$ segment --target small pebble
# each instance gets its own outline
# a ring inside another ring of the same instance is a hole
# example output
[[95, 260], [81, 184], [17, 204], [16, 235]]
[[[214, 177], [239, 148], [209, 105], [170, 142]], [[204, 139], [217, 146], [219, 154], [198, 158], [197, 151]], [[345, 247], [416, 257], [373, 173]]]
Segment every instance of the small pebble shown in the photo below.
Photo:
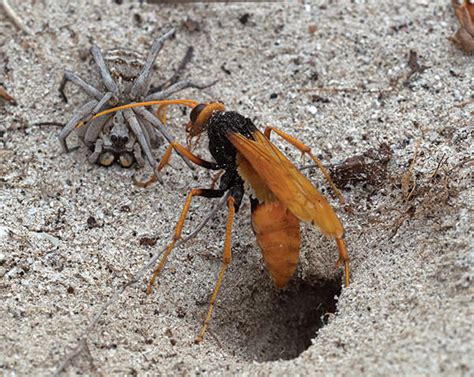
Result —
[[317, 113], [317, 109], [316, 106], [312, 105], [308, 106], [307, 105], [307, 110], [313, 115], [315, 115]]

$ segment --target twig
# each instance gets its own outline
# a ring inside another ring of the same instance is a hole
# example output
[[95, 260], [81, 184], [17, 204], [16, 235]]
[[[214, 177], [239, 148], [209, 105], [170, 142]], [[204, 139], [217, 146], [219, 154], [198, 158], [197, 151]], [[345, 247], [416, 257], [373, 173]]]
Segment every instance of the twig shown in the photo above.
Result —
[[181, 77], [188, 63], [192, 60], [194, 53], [194, 48], [192, 46], [188, 47], [188, 48], [184, 57], [180, 63], [178, 67], [171, 78], [170, 78], [156, 88], [154, 88], [149, 92], [156, 91], [161, 91], [170, 86], [176, 83]]
[[467, 105], [474, 103], [474, 98], [472, 98], [458, 103], [455, 105], [456, 107], [463, 108]]
[[4, 9], [6, 14], [18, 28], [24, 32], [25, 34], [30, 35], [32, 34], [29, 28], [23, 24], [23, 23], [20, 18], [9, 4], [7, 0], [2, 0], [2, 2], [1, 3]]
[[431, 182], [435, 178], [442, 164], [443, 164], [447, 161], [449, 157], [447, 157], [445, 161], [443, 161], [446, 156], [446, 153], [444, 153], [439, 161], [437, 166], [433, 174], [431, 175], [430, 180]]
[[32, 126], [51, 126], [64, 127], [65, 125], [65, 123], [62, 123], [54, 121], [48, 121], [44, 122], [41, 122], [33, 123]]
[[313, 92], [327, 92], [331, 93], [344, 92], [369, 92], [373, 91], [375, 92], [379, 90], [380, 89], [369, 89], [358, 87], [316, 87], [312, 88], [303, 88], [299, 90], [304, 93]]
[[407, 86], [411, 83], [412, 78], [416, 73], [421, 74], [429, 68], [428, 66], [420, 65], [418, 61], [418, 55], [416, 51], [414, 50], [410, 50], [409, 53], [408, 65], [410, 69], [410, 71], [407, 75], [403, 82], [403, 86]]
[[[88, 336], [110, 305], [111, 306], [122, 295], [127, 288], [138, 282], [148, 269], [149, 269], [155, 264], [159, 257], [166, 249], [166, 247], [155, 253], [151, 259], [138, 271], [134, 275], [132, 279], [117, 288], [112, 295], [99, 309], [93, 317], [81, 335], [80, 335], [76, 346], [58, 366], [53, 376], [58, 376], [72, 361], [76, 357], [82, 352]], [[212, 210], [208, 214], [204, 220], [186, 237], [180, 240], [176, 243], [175, 248], [179, 247], [196, 236], [204, 227], [210, 219], [212, 219], [219, 210], [226, 202], [228, 195], [227, 193]]]
[[401, 179], [401, 188], [404, 195], [405, 202], [408, 202], [415, 190], [417, 183], [415, 177], [413, 180], [413, 186], [410, 191], [410, 183], [412, 179], [413, 175], [413, 171], [416, 164], [419, 150], [421, 144], [421, 140], [418, 140], [417, 145], [416, 143], [414, 154], [411, 162], [407, 170], [403, 175]]

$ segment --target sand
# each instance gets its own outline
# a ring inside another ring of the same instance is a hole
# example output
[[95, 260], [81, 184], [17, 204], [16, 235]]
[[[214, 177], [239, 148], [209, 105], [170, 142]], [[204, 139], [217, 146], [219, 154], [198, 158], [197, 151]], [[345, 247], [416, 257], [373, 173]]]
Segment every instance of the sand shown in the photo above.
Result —
[[[229, 108], [250, 117], [260, 129], [272, 124], [306, 142], [326, 165], [334, 165], [386, 143], [392, 151], [385, 178], [369, 168], [377, 180], [356, 182], [342, 190], [353, 211], [346, 214], [317, 170], [304, 171], [329, 198], [345, 226], [352, 268], [351, 287], [342, 289], [342, 272], [333, 265], [337, 258], [336, 245], [310, 226], [302, 226], [302, 253], [296, 276], [284, 292], [276, 291], [267, 275], [250, 224], [250, 204], [245, 200], [235, 221], [232, 262], [220, 292], [209, 332], [200, 346], [193, 343], [203, 320], [219, 268], [226, 217], [224, 209], [193, 240], [175, 250], [152, 295], [144, 293], [149, 271], [136, 284], [126, 289], [87, 336], [80, 353], [64, 365], [61, 375], [446, 375], [473, 375], [473, 318], [472, 157], [473, 105], [459, 106], [474, 97], [474, 68], [472, 55], [466, 55], [448, 40], [459, 26], [448, 1], [394, 1], [279, 3], [225, 3], [166, 5], [96, 1], [63, 2], [51, 1], [10, 2], [32, 34], [21, 33], [4, 15], [0, 15], [0, 83], [16, 98], [18, 105], [0, 104], [1, 155], [0, 228], [0, 369], [5, 376], [52, 375], [71, 352], [99, 307], [169, 242], [187, 191], [194, 187], [209, 187], [212, 174], [201, 168], [192, 172], [176, 157], [164, 176], [164, 183], [145, 190], [133, 186], [132, 175], [146, 176], [150, 170], [106, 168], [89, 164], [85, 145], [70, 153], [63, 153], [57, 139], [59, 127], [34, 125], [39, 122], [67, 122], [74, 110], [88, 99], [86, 94], [68, 86], [69, 103], [64, 103], [57, 91], [65, 69], [92, 79], [94, 70], [85, 57], [93, 41], [105, 50], [120, 47], [147, 52], [154, 38], [171, 26], [177, 27], [176, 38], [167, 43], [158, 57], [155, 82], [171, 75], [189, 45], [196, 50], [185, 77], [218, 84], [202, 91], [190, 89], [177, 96], [207, 101], [222, 100]], [[204, 218], [213, 201], [198, 198], [191, 208], [186, 234]], [[184, 143], [183, 116], [179, 109], [171, 110], [170, 131]], [[276, 144], [300, 166], [299, 152], [278, 140]], [[416, 51], [421, 71], [410, 75], [409, 50]], [[156, 240], [154, 247], [142, 243], [146, 237]], [[158, 159], [164, 153], [165, 145], [154, 151]], [[75, 134], [68, 141], [72, 146], [80, 144]], [[207, 156], [204, 141], [196, 152]]]

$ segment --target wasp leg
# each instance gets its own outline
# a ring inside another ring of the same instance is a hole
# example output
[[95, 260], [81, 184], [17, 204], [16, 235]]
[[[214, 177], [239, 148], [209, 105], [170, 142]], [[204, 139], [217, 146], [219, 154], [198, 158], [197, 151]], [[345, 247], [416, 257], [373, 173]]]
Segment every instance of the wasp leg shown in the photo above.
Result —
[[135, 185], [142, 188], [147, 188], [152, 184], [158, 181], [159, 179], [159, 174], [161, 171], [169, 162], [173, 148], [173, 146], [169, 145], [166, 150], [165, 153], [161, 159], [160, 162], [154, 171], [154, 174], [144, 181], [140, 181], [133, 178], [134, 182], [134, 186]]
[[269, 139], [271, 131], [273, 131], [285, 140], [301, 151], [303, 155], [308, 154], [321, 171], [335, 193], [339, 200], [341, 204], [345, 205], [345, 200], [343, 196], [339, 190], [335, 185], [332, 180], [329, 173], [320, 160], [315, 157], [311, 152], [311, 148], [306, 145], [302, 142], [290, 135], [274, 127], [270, 126], [265, 128], [264, 135]]
[[173, 28], [161, 36], [155, 39], [146, 60], [142, 70], [137, 78], [134, 83], [131, 89], [131, 98], [138, 98], [146, 94], [149, 88], [150, 77], [152, 70], [153, 65], [160, 51], [163, 46], [163, 42], [175, 34], [175, 29]]
[[345, 241], [341, 238], [336, 238], [336, 241], [339, 253], [339, 258], [336, 263], [336, 266], [338, 269], [341, 264], [344, 264], [345, 286], [347, 287], [349, 286], [350, 276], [350, 272], [349, 263], [350, 259], [348, 255], [346, 246]]
[[150, 294], [152, 290], [152, 287], [157, 277], [165, 265], [170, 254], [174, 247], [176, 243], [181, 237], [182, 232], [187, 214], [189, 210], [192, 199], [196, 196], [200, 196], [208, 198], [216, 198], [221, 197], [225, 194], [226, 190], [195, 189], [191, 190], [186, 199], [184, 207], [178, 220], [175, 232], [172, 241], [168, 246], [160, 260], [159, 264], [155, 269], [149, 282], [147, 286], [147, 294]]
[[195, 155], [186, 148], [178, 143], [172, 141], [167, 148], [160, 162], [155, 170], [155, 174], [151, 176], [151, 177], [144, 181], [134, 181], [136, 186], [146, 188], [157, 181], [157, 176], [165, 166], [169, 163], [173, 149], [178, 153], [194, 163], [199, 166], [212, 170], [218, 170], [220, 169], [216, 163], [204, 160], [199, 157]]
[[220, 168], [217, 164], [213, 162], [207, 161], [195, 155], [185, 147], [179, 144], [179, 143], [174, 142], [170, 144], [176, 151], [197, 165], [205, 168], [211, 170], [219, 170]]
[[194, 343], [199, 343], [202, 341], [209, 324], [212, 314], [217, 296], [219, 292], [225, 273], [230, 263], [232, 258], [231, 254], [232, 234], [232, 229], [235, 216], [235, 199], [231, 196], [227, 199], [228, 213], [228, 217], [226, 227], [226, 231], [224, 245], [224, 250], [222, 262], [217, 282], [210, 300], [208, 312], [206, 318], [198, 336], [197, 336]]

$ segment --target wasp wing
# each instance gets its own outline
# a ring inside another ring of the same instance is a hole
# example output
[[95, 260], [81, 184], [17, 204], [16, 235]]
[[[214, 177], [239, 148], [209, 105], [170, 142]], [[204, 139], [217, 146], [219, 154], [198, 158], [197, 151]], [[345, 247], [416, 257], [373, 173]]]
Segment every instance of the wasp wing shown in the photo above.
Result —
[[252, 133], [254, 141], [236, 132], [228, 132], [227, 137], [241, 155], [245, 158], [276, 198], [281, 202], [299, 219], [317, 225], [325, 235], [332, 237], [342, 237], [344, 231], [341, 223], [326, 199], [312, 184], [261, 132], [257, 130]]

